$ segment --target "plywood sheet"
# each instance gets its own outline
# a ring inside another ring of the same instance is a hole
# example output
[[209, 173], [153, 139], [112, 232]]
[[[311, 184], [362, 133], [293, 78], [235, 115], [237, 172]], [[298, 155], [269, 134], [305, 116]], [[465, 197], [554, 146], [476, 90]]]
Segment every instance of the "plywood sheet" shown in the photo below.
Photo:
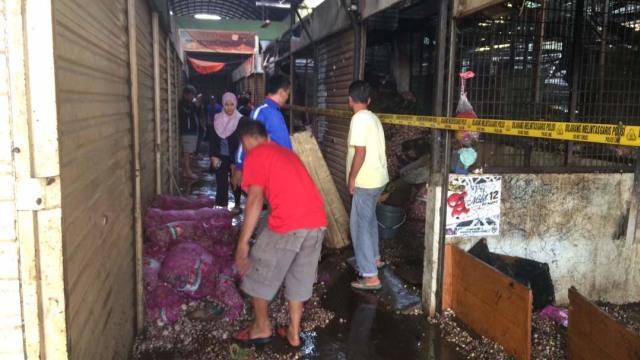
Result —
[[586, 360], [599, 360], [603, 359], [624, 360], [640, 359], [640, 337], [612, 317], [579, 293], [573, 286], [569, 291], [570, 311], [569, 309], [568, 348], [567, 354], [569, 360], [575, 359]]
[[445, 250], [445, 257], [443, 287], [443, 308], [448, 308], [454, 311], [458, 318], [480, 335], [495, 341], [504, 347], [505, 351], [519, 360], [529, 360], [531, 355], [531, 347], [532, 295], [530, 290], [472, 256], [463, 251], [455, 245], [447, 244]]
[[327, 232], [328, 236], [325, 245], [331, 248], [339, 249], [349, 244], [349, 219], [338, 192], [330, 172], [314, 137], [309, 131], [295, 134], [291, 137], [294, 149], [305, 165], [321, 193], [325, 204], [325, 209], [329, 224]]

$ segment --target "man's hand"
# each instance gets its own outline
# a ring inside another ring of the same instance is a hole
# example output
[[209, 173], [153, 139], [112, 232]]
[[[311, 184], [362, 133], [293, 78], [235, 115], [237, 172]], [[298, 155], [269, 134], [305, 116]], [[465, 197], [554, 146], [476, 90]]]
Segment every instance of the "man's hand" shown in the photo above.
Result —
[[245, 216], [243, 225], [241, 229], [234, 258], [236, 267], [240, 275], [244, 275], [251, 270], [252, 264], [249, 258], [249, 251], [250, 247], [249, 243], [251, 235], [255, 229], [259, 220], [260, 214], [264, 200], [264, 192], [262, 187], [255, 185], [251, 185], [247, 190], [247, 200], [245, 208]]
[[214, 169], [217, 169], [218, 167], [217, 165], [220, 161], [221, 163], [221, 159], [214, 156], [211, 156], [210, 161], [211, 159], [211, 164], [213, 165]]
[[232, 186], [232, 187], [235, 191], [241, 184], [242, 180], [242, 170], [235, 169], [232, 174], [231, 182]]
[[348, 175], [348, 186], [349, 190], [352, 195], [355, 193], [355, 186], [356, 178], [360, 170], [363, 165], [366, 155], [366, 146], [355, 146], [355, 150], [354, 154], [351, 168]]
[[235, 254], [235, 259], [234, 257], [236, 267], [240, 275], [243, 276], [251, 270], [252, 264], [249, 258], [249, 242], [240, 242], [237, 246]]

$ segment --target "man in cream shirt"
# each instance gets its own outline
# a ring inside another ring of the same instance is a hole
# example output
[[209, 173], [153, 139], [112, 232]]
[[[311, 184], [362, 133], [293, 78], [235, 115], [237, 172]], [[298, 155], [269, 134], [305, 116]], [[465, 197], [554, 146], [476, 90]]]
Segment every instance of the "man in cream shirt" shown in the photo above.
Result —
[[370, 99], [370, 87], [365, 81], [354, 81], [349, 88], [349, 105], [355, 114], [351, 120], [348, 142], [348, 149], [346, 163], [347, 178], [349, 190], [353, 197], [350, 218], [350, 230], [355, 252], [356, 261], [362, 278], [351, 283], [351, 288], [359, 290], [377, 290], [382, 287], [378, 274], [378, 268], [382, 266], [379, 251], [378, 230], [376, 214], [376, 206], [380, 196], [389, 180], [386, 157], [384, 132], [380, 121], [376, 115], [367, 109]]

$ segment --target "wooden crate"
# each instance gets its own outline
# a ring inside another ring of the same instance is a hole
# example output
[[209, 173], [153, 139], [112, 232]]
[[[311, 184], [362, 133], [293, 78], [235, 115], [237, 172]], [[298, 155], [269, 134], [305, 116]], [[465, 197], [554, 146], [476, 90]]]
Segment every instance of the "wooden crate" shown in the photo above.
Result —
[[607, 359], [618, 360], [635, 360], [640, 359], [640, 337], [579, 293], [573, 286], [569, 291], [570, 308], [569, 312], [568, 345], [567, 358], [579, 360], [603, 360]]
[[443, 293], [443, 309], [452, 309], [458, 318], [478, 334], [499, 343], [509, 355], [515, 356], [517, 360], [527, 360], [531, 358], [532, 340], [532, 295], [531, 290], [467, 253], [454, 245], [448, 244], [445, 249]]

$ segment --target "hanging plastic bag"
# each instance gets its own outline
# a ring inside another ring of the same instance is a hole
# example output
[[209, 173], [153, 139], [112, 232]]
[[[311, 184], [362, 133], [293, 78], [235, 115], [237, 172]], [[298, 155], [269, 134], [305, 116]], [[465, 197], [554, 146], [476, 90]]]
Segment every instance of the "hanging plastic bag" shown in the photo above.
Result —
[[460, 98], [456, 110], [456, 117], [461, 118], [469, 118], [473, 119], [478, 117], [477, 116], [472, 106], [468, 100], [467, 95], [465, 91], [465, 81], [474, 77], [475, 75], [472, 71], [467, 71], [459, 75], [461, 80], [461, 87]]
[[[477, 116], [472, 106], [467, 97], [465, 90], [465, 83], [467, 79], [472, 79], [475, 75], [471, 70], [460, 74], [461, 87], [460, 98], [456, 110], [456, 117], [461, 118], [476, 119]], [[480, 133], [464, 130], [456, 132], [456, 138], [461, 145], [466, 146], [473, 146], [479, 139]]]

